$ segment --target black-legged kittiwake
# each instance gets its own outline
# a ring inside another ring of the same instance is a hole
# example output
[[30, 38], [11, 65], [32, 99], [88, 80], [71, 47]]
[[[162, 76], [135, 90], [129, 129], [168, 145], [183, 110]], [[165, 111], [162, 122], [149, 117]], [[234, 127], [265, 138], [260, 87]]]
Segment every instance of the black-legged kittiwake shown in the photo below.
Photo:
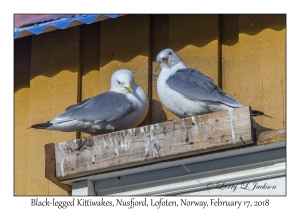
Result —
[[114, 72], [111, 78], [111, 86], [109, 91], [103, 93], [70, 106], [66, 108], [65, 112], [64, 112], [48, 122], [39, 124], [32, 125], [31, 128], [63, 131], [66, 132], [70, 132], [74, 131], [83, 132], [95, 135], [126, 129], [133, 128], [139, 125], [147, 115], [149, 104], [147, 95], [143, 89], [135, 83], [132, 72], [126, 69], [121, 69]]
[[[230, 95], [222, 91], [219, 86], [217, 86], [211, 78], [196, 70], [187, 67], [178, 55], [171, 49], [168, 48], [161, 51], [157, 56], [156, 60], [159, 64], [161, 68], [157, 83], [157, 89], [159, 97], [164, 106], [174, 114], [180, 118], [187, 117], [225, 110], [231, 111], [235, 108], [243, 107], [243, 105]], [[253, 115], [265, 115], [262, 112], [253, 110]]]

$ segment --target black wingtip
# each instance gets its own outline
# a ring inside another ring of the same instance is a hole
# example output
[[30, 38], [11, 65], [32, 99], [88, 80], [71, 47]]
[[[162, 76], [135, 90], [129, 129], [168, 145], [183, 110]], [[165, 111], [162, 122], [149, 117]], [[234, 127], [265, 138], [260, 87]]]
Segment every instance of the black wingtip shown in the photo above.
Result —
[[271, 118], [273, 117], [267, 115], [260, 111], [256, 110], [252, 110], [252, 116], [265, 116]]
[[52, 122], [51, 124], [49, 120], [48, 122], [44, 123], [36, 124], [31, 126], [30, 128], [39, 129], [45, 129], [53, 125]]

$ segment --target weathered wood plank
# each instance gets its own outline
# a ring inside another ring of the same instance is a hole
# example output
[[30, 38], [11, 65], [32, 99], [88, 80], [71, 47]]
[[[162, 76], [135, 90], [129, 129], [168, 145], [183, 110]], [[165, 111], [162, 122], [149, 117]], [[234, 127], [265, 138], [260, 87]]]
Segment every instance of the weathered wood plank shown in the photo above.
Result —
[[55, 164], [56, 166], [55, 155], [55, 151], [54, 144], [52, 143], [48, 144], [46, 144], [44, 148], [45, 148], [45, 177], [52, 182], [63, 189], [67, 191], [71, 191], [72, 189], [72, 187], [68, 185], [64, 184], [60, 182], [59, 181], [56, 176], [56, 169]]
[[[164, 161], [171, 159], [183, 157], [229, 148], [237, 147], [245, 145], [253, 144], [250, 106], [233, 110], [233, 116], [231, 120], [228, 111], [224, 111], [172, 121], [165, 122], [117, 132], [101, 135], [88, 137], [61, 143], [55, 144], [56, 166], [56, 176], [60, 181], [78, 177], [131, 167]], [[233, 140], [233, 132], [236, 136]]]
[[286, 139], [286, 128], [282, 128], [282, 129], [268, 131], [260, 133], [258, 138], [257, 141], [257, 145], [261, 145], [268, 144], [281, 141], [285, 141]]

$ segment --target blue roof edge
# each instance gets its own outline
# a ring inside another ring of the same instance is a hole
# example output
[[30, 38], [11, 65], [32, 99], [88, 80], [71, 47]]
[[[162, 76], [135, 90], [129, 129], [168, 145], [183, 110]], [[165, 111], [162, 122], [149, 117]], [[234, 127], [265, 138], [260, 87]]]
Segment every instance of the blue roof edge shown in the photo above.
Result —
[[[18, 38], [21, 33], [25, 31], [37, 35], [41, 34], [46, 28], [52, 26], [52, 27], [56, 27], [58, 29], [65, 29], [74, 21], [79, 21], [83, 23], [84, 24], [90, 24], [94, 22], [100, 15], [101, 14], [89, 14], [85, 15], [80, 15], [73, 17], [68, 18], [64, 18], [47, 22], [36, 24], [27, 27], [16, 29], [14, 29], [14, 39]], [[118, 14], [103, 14], [103, 15], [108, 17], [109, 18], [115, 18], [119, 16]]]

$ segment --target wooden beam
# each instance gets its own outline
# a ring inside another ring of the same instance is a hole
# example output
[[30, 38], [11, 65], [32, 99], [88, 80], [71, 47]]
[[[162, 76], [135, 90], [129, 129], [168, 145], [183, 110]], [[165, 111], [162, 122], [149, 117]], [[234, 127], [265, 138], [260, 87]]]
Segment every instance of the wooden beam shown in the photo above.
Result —
[[45, 148], [45, 177], [52, 182], [63, 189], [67, 191], [71, 191], [72, 189], [73, 188], [69, 185], [64, 184], [59, 181], [56, 176], [56, 170], [55, 166], [56, 164], [55, 157], [55, 153], [54, 144], [52, 143], [48, 144], [46, 144], [44, 148]]
[[230, 115], [228, 111], [224, 111], [187, 118], [173, 121], [169, 121], [102, 135], [88, 137], [61, 143], [55, 144], [56, 174], [55, 178], [61, 181], [89, 175], [117, 170], [160, 162], [194, 155], [203, 154], [214, 151], [254, 144], [251, 131], [252, 129], [250, 107], [244, 107], [233, 110], [233, 115]]
[[268, 144], [281, 141], [285, 141], [286, 139], [286, 128], [282, 128], [282, 129], [268, 131], [260, 133], [257, 140], [257, 145], [261, 145]]

